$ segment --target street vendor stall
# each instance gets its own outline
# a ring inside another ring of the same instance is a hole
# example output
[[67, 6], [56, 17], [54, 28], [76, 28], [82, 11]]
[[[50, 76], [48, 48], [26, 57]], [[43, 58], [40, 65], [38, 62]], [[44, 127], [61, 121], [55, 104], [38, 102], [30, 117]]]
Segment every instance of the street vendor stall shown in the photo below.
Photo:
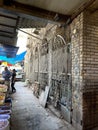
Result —
[[10, 124], [11, 109], [12, 104], [10, 100], [11, 99], [7, 97], [8, 89], [8, 87], [6, 85], [2, 84], [0, 84], [0, 130], [9, 130]]
[[1, 77], [0, 80], [0, 84], [4, 84], [4, 78]]

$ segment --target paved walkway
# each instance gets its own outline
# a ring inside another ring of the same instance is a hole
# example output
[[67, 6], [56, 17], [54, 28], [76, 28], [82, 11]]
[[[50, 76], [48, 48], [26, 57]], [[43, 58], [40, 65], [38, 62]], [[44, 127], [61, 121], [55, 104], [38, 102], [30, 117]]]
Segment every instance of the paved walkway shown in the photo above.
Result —
[[35, 97], [30, 89], [26, 87], [24, 87], [24, 84], [20, 82], [17, 82], [15, 85], [17, 91], [15, 92], [17, 93], [12, 94], [12, 101], [13, 99], [12, 108], [12, 125], [11, 130], [73, 130], [69, 124], [65, 123], [65, 121], [61, 120], [55, 116], [48, 110], [44, 109], [39, 103], [38, 99]]

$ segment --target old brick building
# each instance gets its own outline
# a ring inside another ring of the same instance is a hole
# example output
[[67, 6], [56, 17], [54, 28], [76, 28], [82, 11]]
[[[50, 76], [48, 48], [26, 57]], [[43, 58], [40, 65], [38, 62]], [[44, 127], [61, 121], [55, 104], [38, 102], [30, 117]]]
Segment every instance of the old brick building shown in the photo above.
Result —
[[32, 28], [27, 32], [31, 34], [28, 38], [27, 49], [27, 54], [25, 58], [25, 67], [26, 77], [32, 83], [36, 82], [36, 84], [41, 87], [36, 91], [40, 90], [36, 95], [40, 97], [41, 92], [46, 90], [45, 89], [47, 85], [49, 88], [49, 97], [48, 101], [50, 101], [53, 106], [61, 110], [65, 119], [69, 122], [74, 126], [76, 130], [91, 130], [96, 127], [98, 127], [98, 69], [97, 65], [98, 65], [98, 8], [98, 0], [61, 0], [63, 1], [57, 0], [38, 0], [40, 1], [32, 0], [0, 0], [0, 44], [6, 44], [16, 46], [17, 36], [17, 30], [20, 30], [20, 28]]
[[[97, 68], [98, 61], [97, 57], [98, 49], [98, 12], [91, 13], [88, 11], [84, 11], [73, 20], [70, 24], [65, 27], [61, 27], [54, 24], [48, 24], [46, 27], [39, 30], [40, 37], [41, 38], [45, 40], [35, 40], [34, 42], [34, 38], [30, 40], [30, 37], [29, 39], [32, 43], [32, 48], [29, 43], [29, 51], [26, 52], [30, 55], [30, 57], [29, 64], [25, 67], [30, 69], [29, 70], [29, 77], [27, 76], [32, 82], [37, 81], [40, 83], [40, 87], [43, 88], [48, 85], [50, 88], [50, 92], [49, 94], [50, 98], [53, 97], [53, 105], [56, 106], [58, 102], [61, 103], [61, 110], [62, 112], [62, 108], [65, 112], [65, 119], [74, 125], [74, 127], [78, 130], [89, 130], [97, 126], [98, 122], [98, 106], [97, 102], [98, 94], [97, 90], [98, 88], [98, 81], [97, 83], [98, 75], [98, 66]], [[25, 59], [28, 59], [28, 55], [27, 58]]]

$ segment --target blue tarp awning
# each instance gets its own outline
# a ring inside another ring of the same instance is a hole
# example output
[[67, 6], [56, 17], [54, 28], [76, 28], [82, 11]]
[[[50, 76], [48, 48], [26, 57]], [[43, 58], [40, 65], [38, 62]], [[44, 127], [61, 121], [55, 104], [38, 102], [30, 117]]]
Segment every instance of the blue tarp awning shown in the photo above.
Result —
[[9, 58], [5, 56], [0, 56], [0, 61], [5, 61], [11, 64], [15, 64], [22, 61], [23, 60], [26, 53], [26, 51], [18, 55], [15, 55], [17, 56], [13, 58]]
[[11, 46], [13, 45], [0, 44], [0, 56], [13, 57], [15, 57], [19, 48], [20, 47]]

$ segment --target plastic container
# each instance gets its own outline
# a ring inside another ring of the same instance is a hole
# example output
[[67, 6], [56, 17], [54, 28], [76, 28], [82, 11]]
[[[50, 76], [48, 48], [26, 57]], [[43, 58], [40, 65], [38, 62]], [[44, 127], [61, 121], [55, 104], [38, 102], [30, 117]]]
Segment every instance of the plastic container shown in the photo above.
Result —
[[12, 99], [11, 98], [7, 98], [6, 100], [5, 98], [5, 103], [12, 103]]
[[9, 130], [9, 121], [7, 120], [0, 119], [0, 130]]
[[10, 119], [10, 115], [6, 114], [0, 114], [0, 120], [4, 119], [5, 120], [9, 120]]
[[12, 108], [12, 99], [11, 98], [7, 98], [6, 100], [5, 98], [5, 103], [11, 104], [10, 105]]
[[11, 110], [0, 110], [0, 114], [11, 114]]
[[9, 106], [0, 106], [0, 110], [11, 110], [11, 107]]

